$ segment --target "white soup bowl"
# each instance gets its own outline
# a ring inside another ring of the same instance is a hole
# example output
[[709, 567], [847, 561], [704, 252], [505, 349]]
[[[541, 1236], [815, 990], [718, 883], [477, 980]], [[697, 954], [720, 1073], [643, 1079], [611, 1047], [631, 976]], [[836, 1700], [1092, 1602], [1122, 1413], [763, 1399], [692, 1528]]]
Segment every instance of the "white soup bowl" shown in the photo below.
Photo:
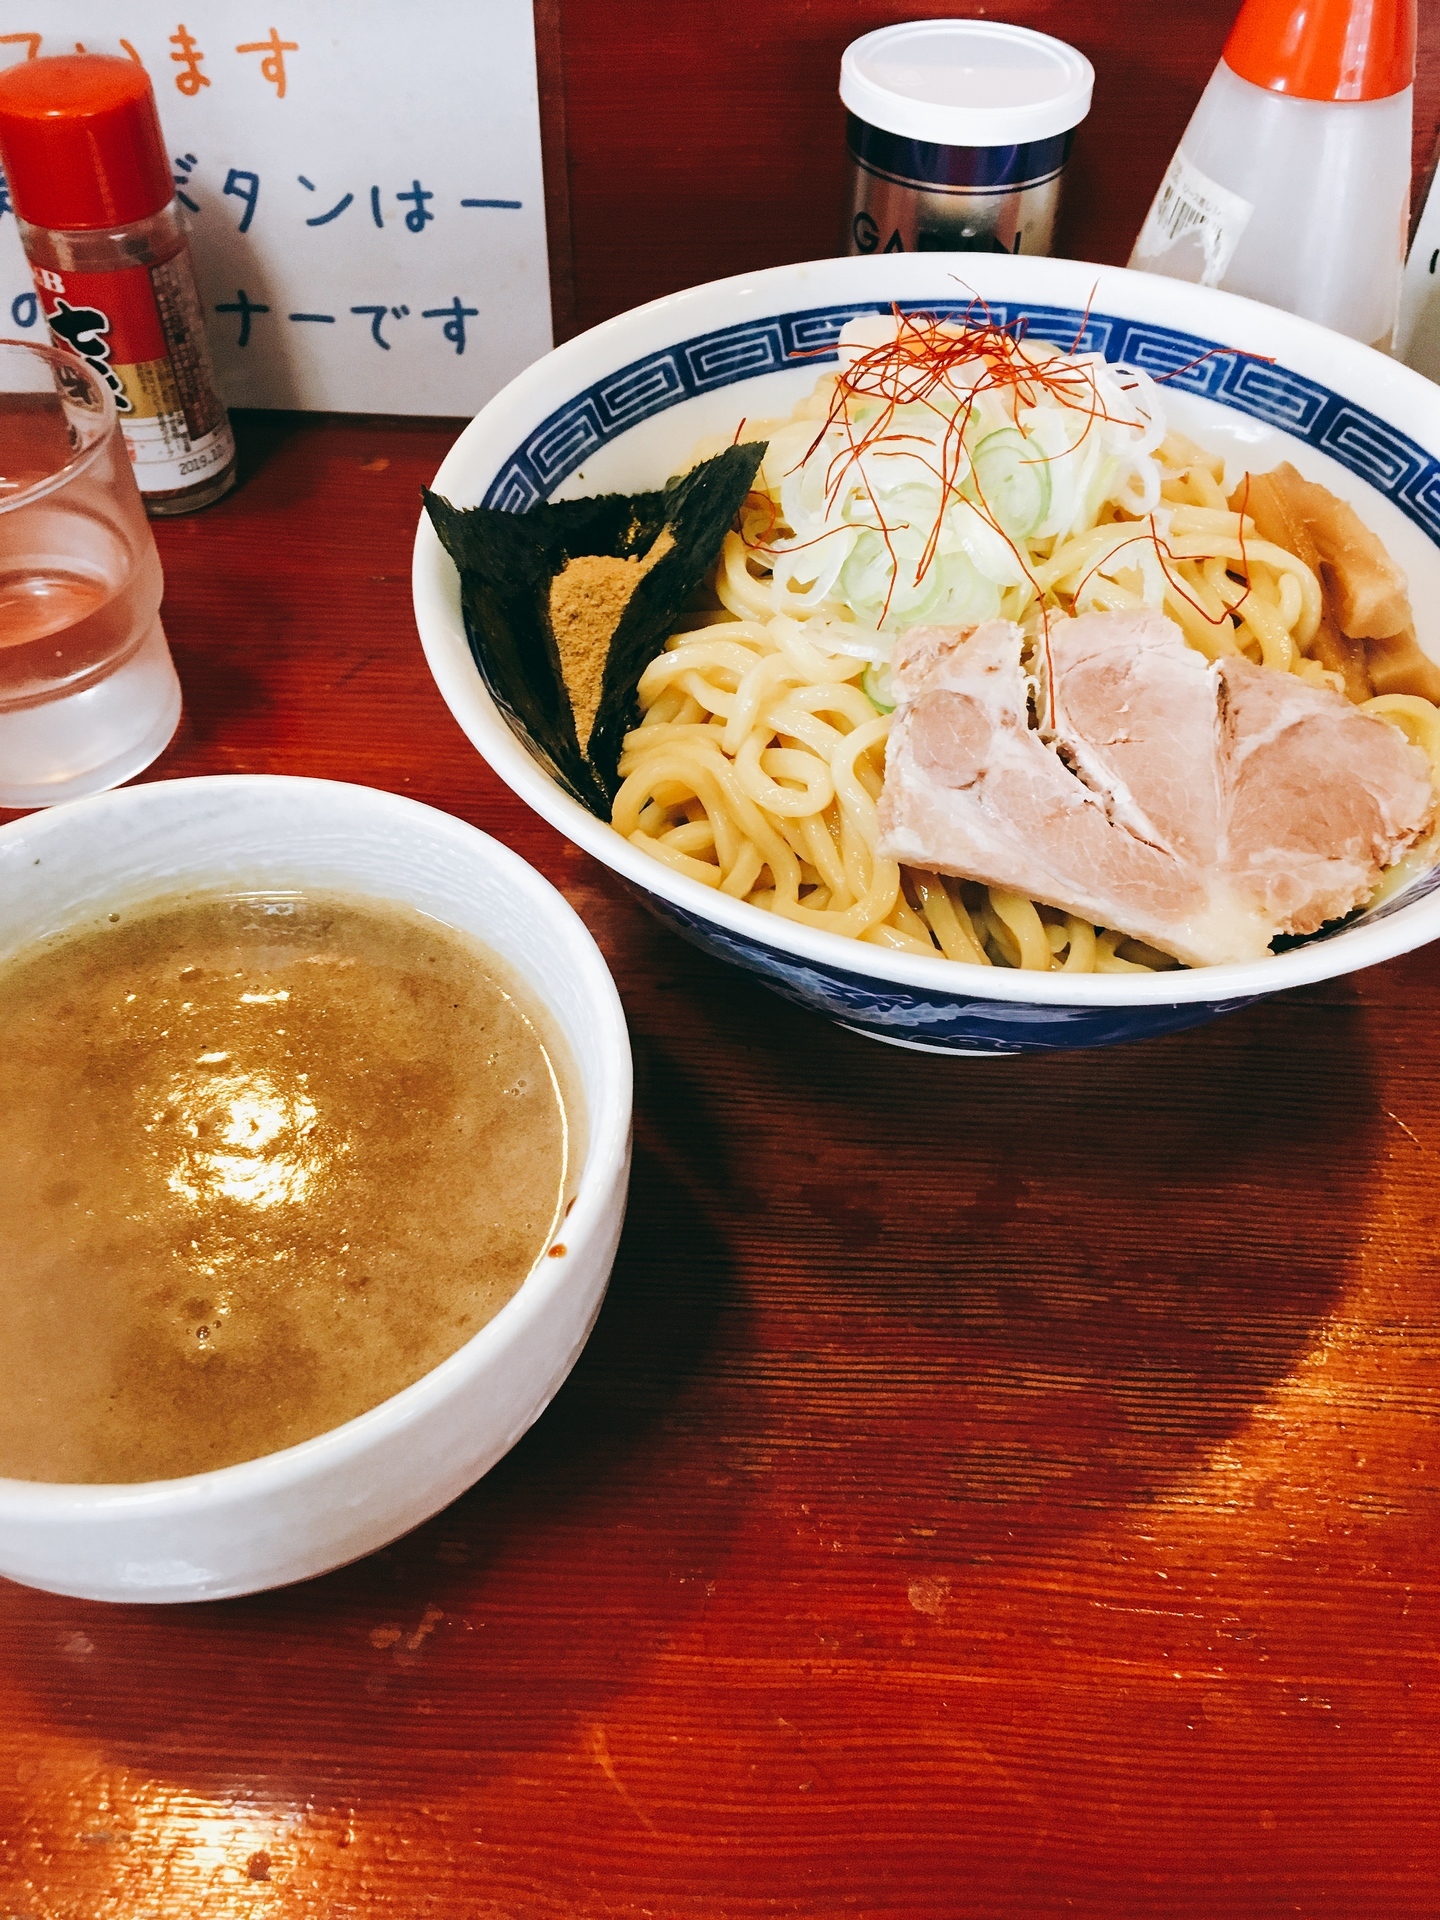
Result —
[[511, 966], [549, 1012], [569, 1049], [585, 1110], [586, 1153], [561, 1235], [564, 1257], [540, 1257], [515, 1295], [465, 1345], [408, 1388], [330, 1432], [257, 1459], [190, 1476], [138, 1484], [51, 1484], [0, 1478], [0, 1574], [49, 1591], [103, 1601], [187, 1601], [247, 1593], [311, 1577], [369, 1553], [437, 1512], [496, 1463], [540, 1415], [575, 1363], [598, 1313], [621, 1234], [629, 1169], [632, 1075], [627, 1030], [615, 986], [592, 937], [558, 892], [519, 857], [473, 827], [407, 799], [361, 787], [305, 779], [241, 776], [178, 780], [109, 792], [0, 827], [0, 965], [44, 937], [110, 909], [193, 888], [317, 888], [404, 904], [474, 937]]

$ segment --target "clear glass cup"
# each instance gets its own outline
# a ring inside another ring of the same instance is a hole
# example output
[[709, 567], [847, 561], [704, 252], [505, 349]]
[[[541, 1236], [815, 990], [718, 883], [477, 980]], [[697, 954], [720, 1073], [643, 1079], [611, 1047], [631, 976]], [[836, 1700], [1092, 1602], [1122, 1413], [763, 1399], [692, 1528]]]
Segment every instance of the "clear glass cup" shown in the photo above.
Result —
[[89, 365], [65, 351], [25, 342], [0, 340], [0, 806], [43, 806], [120, 785], [152, 762], [167, 745], [179, 720], [182, 694], [159, 618], [163, 579], [159, 558], [121, 435], [112, 393]]

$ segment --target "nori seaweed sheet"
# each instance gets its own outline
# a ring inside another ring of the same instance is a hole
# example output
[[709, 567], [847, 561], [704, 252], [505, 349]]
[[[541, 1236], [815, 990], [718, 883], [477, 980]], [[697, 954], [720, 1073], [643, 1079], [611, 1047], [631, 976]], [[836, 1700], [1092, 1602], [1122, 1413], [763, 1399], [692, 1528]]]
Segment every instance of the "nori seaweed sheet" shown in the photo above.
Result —
[[[731, 447], [655, 493], [602, 495], [573, 501], [539, 504], [519, 514], [481, 507], [460, 509], [424, 488], [424, 502], [438, 536], [460, 573], [462, 605], [471, 651], [487, 687], [514, 730], [544, 758], [557, 781], [588, 809], [607, 821], [619, 782], [617, 767], [623, 737], [633, 723], [638, 678], [679, 624], [683, 608], [711, 568], [758, 470], [766, 443], [752, 442]], [[549, 614], [550, 581], [573, 559], [587, 554], [641, 559], [666, 527], [675, 543], [640, 579], [611, 638], [588, 754], [581, 751]]]

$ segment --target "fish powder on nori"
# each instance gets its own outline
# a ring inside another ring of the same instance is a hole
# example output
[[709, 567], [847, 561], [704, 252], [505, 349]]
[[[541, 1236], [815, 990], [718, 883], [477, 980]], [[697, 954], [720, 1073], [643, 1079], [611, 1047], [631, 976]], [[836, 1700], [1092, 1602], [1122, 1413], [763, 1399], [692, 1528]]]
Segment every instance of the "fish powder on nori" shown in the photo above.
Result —
[[609, 555], [576, 555], [551, 579], [548, 600], [549, 621], [556, 640], [564, 683], [570, 700], [581, 752], [586, 754], [598, 714], [609, 649], [625, 609], [642, 576], [675, 545], [668, 528], [663, 529], [643, 558], [620, 559]]
[[[489, 690], [514, 729], [540, 752], [559, 783], [598, 817], [609, 819], [623, 737], [633, 722], [638, 678], [679, 623], [684, 606], [711, 568], [759, 467], [765, 443], [753, 442], [726, 449], [658, 492], [539, 504], [519, 514], [481, 507], [460, 509], [425, 488], [424, 501], [439, 538], [460, 572], [462, 609], [472, 653]], [[674, 543], [641, 568], [610, 639], [594, 720], [583, 752], [551, 616], [551, 584], [575, 558], [601, 556], [642, 561], [666, 532]]]

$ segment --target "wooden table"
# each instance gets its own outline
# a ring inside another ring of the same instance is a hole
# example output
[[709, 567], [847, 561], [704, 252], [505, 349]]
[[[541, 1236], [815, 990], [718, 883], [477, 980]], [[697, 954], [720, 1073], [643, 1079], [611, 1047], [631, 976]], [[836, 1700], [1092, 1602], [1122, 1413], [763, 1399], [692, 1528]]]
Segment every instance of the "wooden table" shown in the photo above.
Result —
[[151, 773], [294, 772], [382, 785], [462, 816], [516, 847], [564, 890], [599, 937], [621, 986], [637, 1053], [637, 1156], [628, 1223], [607, 1306], [579, 1367], [541, 1423], [484, 1482], [420, 1531], [346, 1572], [253, 1600], [172, 1609], [84, 1605], [0, 1584], [0, 1915], [9, 1920], [359, 1920], [806, 1916], [1323, 1916], [1391, 1920], [1440, 1912], [1440, 1439], [1440, 1282], [1434, 1256], [1440, 1140], [1436, 950], [1146, 1046], [1055, 1057], [944, 1061], [887, 1049], [805, 1015], [681, 943], [507, 793], [468, 746], [430, 684], [409, 614], [408, 560], [418, 497], [454, 427], [265, 417], [241, 421], [248, 478], [208, 514], [157, 528], [169, 583], [165, 615], [187, 696], [180, 736]]
[[[483, 1483], [420, 1531], [351, 1570], [259, 1599], [180, 1609], [100, 1608], [0, 1585], [0, 1920], [761, 1920], [1049, 1920], [1433, 1920], [1440, 1911], [1440, 1284], [1434, 1253], [1440, 1147], [1435, 951], [1138, 1049], [992, 1062], [903, 1055], [806, 1016], [680, 943], [507, 793], [473, 754], [430, 684], [411, 622], [408, 571], [418, 487], [437, 467], [455, 426], [243, 417], [244, 485], [206, 515], [157, 528], [169, 584], [165, 616], [187, 696], [180, 736], [148, 777], [261, 770], [369, 782], [449, 810], [507, 840], [565, 890], [602, 942], [627, 1004], [637, 1060], [637, 1153], [629, 1220], [606, 1309], [574, 1375], [535, 1429]], [[551, 173], [553, 255], [562, 330], [686, 281], [829, 250], [844, 180], [830, 79], [845, 40], [892, 17], [983, 9], [958, 0], [804, 0], [783, 17], [693, 0], [657, 10], [638, 48], [604, 0], [538, 0]], [[1007, 15], [1077, 40], [1101, 69], [1095, 112], [1079, 140], [1063, 246], [1085, 257], [1121, 260], [1223, 38], [1234, 1], [1014, 0]], [[1421, 157], [1440, 115], [1440, 14], [1422, 6]]]

